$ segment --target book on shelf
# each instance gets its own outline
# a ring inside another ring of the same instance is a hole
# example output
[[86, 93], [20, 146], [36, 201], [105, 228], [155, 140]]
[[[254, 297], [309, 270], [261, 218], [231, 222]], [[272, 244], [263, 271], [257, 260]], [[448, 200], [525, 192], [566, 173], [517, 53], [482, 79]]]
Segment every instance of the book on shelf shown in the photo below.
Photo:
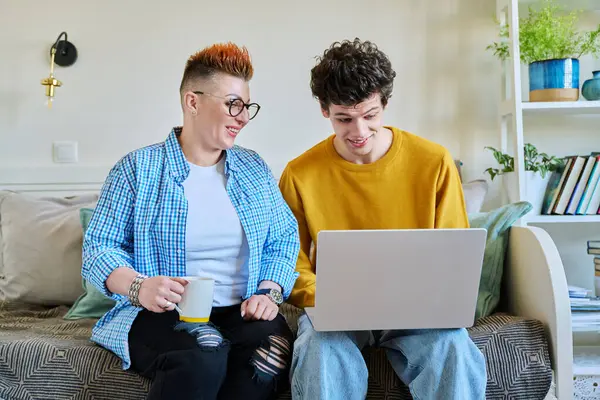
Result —
[[600, 152], [593, 152], [588, 155], [576, 155], [564, 157], [564, 165], [552, 173], [547, 186], [544, 196], [542, 210], [542, 215], [600, 215]]
[[[574, 331], [600, 331], [600, 256], [594, 256], [594, 273], [595, 291], [581, 287], [569, 285], [568, 287], [570, 302], [572, 325]], [[593, 254], [592, 251], [596, 250], [600, 250], [600, 240], [587, 240], [587, 250], [588, 254]]]
[[589, 331], [596, 330], [600, 331], [600, 298], [593, 295], [591, 290], [575, 286], [569, 286], [569, 292], [572, 323], [572, 329], [576, 331]]
[[[590, 254], [594, 256], [600, 256], [600, 240], [588, 240], [588, 254]], [[594, 261], [597, 265], [600, 261], [595, 261], [600, 258], [600, 257], [594, 257]]]

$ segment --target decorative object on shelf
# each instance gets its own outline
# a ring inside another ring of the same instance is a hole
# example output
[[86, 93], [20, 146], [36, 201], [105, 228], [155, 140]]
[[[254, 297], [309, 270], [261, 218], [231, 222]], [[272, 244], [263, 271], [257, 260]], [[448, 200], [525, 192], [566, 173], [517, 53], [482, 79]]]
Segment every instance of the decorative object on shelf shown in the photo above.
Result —
[[[556, 170], [563, 164], [563, 160], [555, 156], [550, 156], [546, 153], [540, 153], [536, 147], [532, 143], [527, 143], [524, 145], [525, 167], [525, 171], [530, 171], [535, 173], [539, 173], [542, 178], [546, 178], [549, 172], [552, 172]], [[514, 172], [514, 158], [490, 146], [486, 146], [484, 149], [492, 151], [494, 158], [501, 166], [501, 168], [488, 168], [484, 171], [490, 175], [490, 179], [492, 180], [498, 175], [502, 175], [509, 172]]]
[[596, 375], [575, 375], [573, 379], [574, 395], [573, 400], [594, 400], [598, 399], [598, 395], [600, 392], [600, 376]]
[[[49, 76], [41, 81], [41, 84], [46, 87], [45, 92], [47, 99], [47, 104], [48, 108], [51, 108], [54, 100], [55, 92], [55, 88], [62, 86], [62, 82], [54, 77], [54, 64], [65, 67], [74, 64], [77, 59], [77, 49], [72, 43], [68, 41], [67, 33], [62, 31], [50, 49], [50, 72]], [[60, 39], [64, 34], [64, 40]]]
[[[550, 178], [550, 174], [542, 178], [540, 175], [532, 171], [526, 171], [524, 176], [525, 180], [524, 184], [526, 191], [526, 201], [532, 204], [532, 215], [540, 215], [543, 205], [544, 195]], [[511, 203], [518, 201], [518, 188], [516, 180], [516, 173], [508, 173], [503, 176], [503, 187], [507, 194], [508, 200]]]
[[[597, 400], [600, 396], [600, 347], [592, 345], [575, 345], [573, 348], [573, 385], [574, 391], [573, 396], [573, 400]], [[588, 332], [593, 332], [596, 330], [591, 330]]]
[[579, 98], [579, 79], [580, 75], [579, 60], [576, 58], [566, 58], [562, 59], [546, 60], [533, 62], [529, 64], [529, 100], [533, 102], [558, 101], [577, 101]]
[[[567, 13], [552, 0], [541, 0], [539, 11], [528, 5], [529, 13], [527, 17], [520, 18], [519, 35], [520, 61], [529, 66], [529, 100], [533, 102], [558, 101], [575, 101], [579, 99], [579, 59], [585, 55], [590, 55], [596, 58], [600, 55], [600, 24], [594, 31], [578, 31], [576, 27], [582, 10], [575, 10]], [[504, 25], [500, 27], [501, 41], [493, 43], [485, 48], [492, 51], [502, 62], [509, 57], [509, 25]]]
[[582, 86], [582, 95], [586, 100], [591, 101], [600, 100], [600, 70], [592, 71], [593, 77], [585, 81]]
[[[546, 187], [551, 175], [550, 173], [558, 169], [562, 166], [563, 160], [554, 156], [550, 156], [545, 153], [540, 153], [534, 145], [527, 142], [524, 146], [524, 152], [526, 200], [533, 205], [533, 214], [539, 214], [541, 210]], [[489, 146], [484, 147], [492, 152], [495, 159], [500, 165], [500, 168], [489, 167], [484, 171], [490, 175], [492, 181], [497, 175], [503, 175], [503, 184], [510, 203], [514, 203], [518, 201], [518, 187], [516, 181], [516, 175], [514, 171], [514, 157]]]

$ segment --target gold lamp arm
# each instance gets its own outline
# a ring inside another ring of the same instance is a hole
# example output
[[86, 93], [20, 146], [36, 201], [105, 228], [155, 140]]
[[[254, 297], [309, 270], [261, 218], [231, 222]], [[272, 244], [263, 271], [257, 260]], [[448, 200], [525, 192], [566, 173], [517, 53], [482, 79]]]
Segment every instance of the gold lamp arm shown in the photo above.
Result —
[[54, 63], [55, 59], [56, 49], [55, 47], [52, 47], [51, 52], [50, 70], [50, 76], [53, 76], [54, 70]]
[[[73, 44], [67, 40], [67, 32], [62, 32], [56, 40], [50, 51], [51, 56], [50, 65], [50, 75], [46, 78], [42, 79], [41, 84], [45, 86], [45, 93], [47, 97], [47, 102], [48, 108], [51, 108], [54, 100], [55, 92], [55, 88], [62, 86], [62, 82], [54, 77], [54, 64], [56, 63], [62, 66], [70, 66], [77, 60], [77, 50]], [[64, 40], [60, 39], [64, 34]]]

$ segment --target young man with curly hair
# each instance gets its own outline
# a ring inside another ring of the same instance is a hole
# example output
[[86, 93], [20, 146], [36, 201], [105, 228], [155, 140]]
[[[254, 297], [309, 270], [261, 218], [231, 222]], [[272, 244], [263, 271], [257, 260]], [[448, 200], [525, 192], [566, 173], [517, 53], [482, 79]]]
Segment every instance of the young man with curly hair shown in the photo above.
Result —
[[[388, 57], [371, 42], [356, 40], [333, 44], [323, 55], [311, 72], [311, 89], [321, 106], [323, 116], [331, 120], [334, 133], [289, 163], [282, 174], [280, 188], [285, 199], [298, 220], [301, 246], [297, 267], [299, 275], [289, 301], [300, 308], [314, 306], [316, 273], [311, 245], [317, 246], [317, 235], [320, 230], [347, 229], [467, 228], [468, 222], [460, 179], [451, 156], [444, 147], [400, 129], [383, 125], [383, 114], [391, 96], [395, 74]], [[379, 345], [387, 350], [387, 357], [400, 379], [407, 385], [415, 399], [476, 400], [485, 398], [486, 376], [485, 360], [464, 329], [339, 332], [316, 332], [304, 313], [300, 318], [298, 336], [295, 342], [291, 374], [293, 399], [364, 399], [367, 392], [368, 371], [361, 351], [366, 345]], [[372, 288], [366, 288], [355, 296], [368, 296]], [[350, 277], [340, 277], [340, 290], [344, 280]]]

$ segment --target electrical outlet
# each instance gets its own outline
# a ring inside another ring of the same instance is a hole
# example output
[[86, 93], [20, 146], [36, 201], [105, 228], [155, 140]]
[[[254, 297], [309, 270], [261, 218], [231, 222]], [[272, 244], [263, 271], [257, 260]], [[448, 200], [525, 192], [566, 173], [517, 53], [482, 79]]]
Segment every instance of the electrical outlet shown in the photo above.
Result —
[[55, 163], [74, 163], [78, 162], [78, 143], [74, 141], [58, 141], [53, 143], [53, 159]]

